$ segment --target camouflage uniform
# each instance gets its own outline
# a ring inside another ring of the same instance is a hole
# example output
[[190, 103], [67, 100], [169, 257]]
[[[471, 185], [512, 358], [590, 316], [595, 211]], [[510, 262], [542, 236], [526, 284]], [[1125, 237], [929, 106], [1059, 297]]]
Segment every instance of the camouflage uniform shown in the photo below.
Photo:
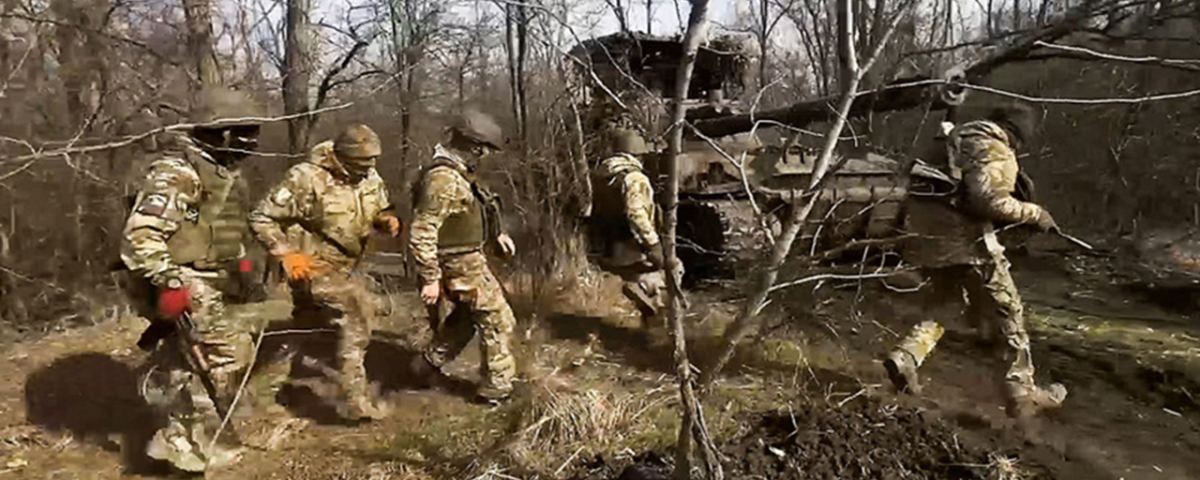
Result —
[[450, 303], [450, 312], [435, 328], [434, 340], [423, 356], [432, 365], [439, 368], [459, 355], [477, 330], [481, 337], [482, 362], [480, 371], [483, 383], [478, 394], [486, 399], [503, 399], [511, 393], [516, 364], [511, 347], [511, 338], [516, 322], [501, 285], [489, 268], [483, 249], [499, 230], [497, 200], [477, 182], [461, 156], [440, 144], [435, 147], [434, 163], [414, 190], [415, 212], [410, 231], [410, 246], [422, 285], [440, 282], [443, 299]]
[[[227, 263], [243, 256], [245, 250], [242, 242], [246, 229], [244, 201], [247, 187], [236, 168], [226, 167], [198, 145], [195, 137], [176, 133], [164, 155], [152, 163], [142, 181], [123, 232], [120, 258], [133, 276], [130, 293], [140, 313], [153, 321], [139, 345], [152, 351], [148, 376], [142, 383], [141, 393], [148, 403], [166, 413], [166, 425], [155, 433], [146, 450], [151, 457], [167, 461], [180, 470], [196, 472], [233, 460], [237, 451], [221, 447], [209, 449], [211, 438], [221, 422], [214, 401], [228, 402], [238, 385], [237, 374], [250, 362], [253, 326], [225, 317], [221, 291]], [[174, 319], [161, 318], [155, 311], [155, 290], [184, 288], [190, 297], [191, 336], [176, 332]], [[196, 369], [186, 357], [193, 342], [199, 346], [200, 354], [217, 391], [218, 399], [210, 398]], [[230, 97], [244, 101], [236, 93]], [[230, 440], [228, 431], [221, 439]], [[250, 116], [237, 113], [225, 116]]]
[[[997, 346], [1008, 365], [999, 376], [1009, 401], [1009, 413], [1016, 416], [1023, 400], [1036, 396], [1050, 396], [1050, 404], [1060, 403], [1066, 391], [1056, 384], [1049, 392], [1036, 387], [1028, 335], [1025, 329], [1022, 301], [1009, 271], [1010, 266], [993, 224], [1053, 224], [1043, 206], [1013, 198], [1019, 167], [1008, 131], [992, 121], [979, 120], [960, 125], [950, 132], [948, 142], [950, 168], [956, 177], [961, 176], [962, 194], [960, 208], [969, 218], [950, 211], [937, 221], [944, 223], [938, 239], [931, 243], [937, 246], [938, 254], [921, 264], [932, 273], [935, 292], [929, 298], [939, 301], [962, 295], [959, 285], [965, 286], [970, 303], [969, 317], [980, 320], [979, 328], [987, 336], [998, 334], [1005, 343]], [[919, 392], [915, 371], [932, 351], [944, 332], [943, 326], [933, 321], [925, 321], [915, 326], [890, 355], [885, 363], [894, 382], [903, 390]], [[956, 237], [959, 241], [935, 241]], [[937, 230], [917, 227], [920, 231]]]
[[258, 239], [274, 257], [281, 258], [291, 254], [300, 254], [312, 259], [314, 275], [310, 280], [291, 280], [294, 322], [303, 327], [336, 327], [339, 379], [346, 404], [338, 405], [345, 417], [361, 418], [372, 413], [364, 361], [378, 307], [377, 298], [369, 291], [364, 273], [357, 269], [371, 233], [385, 216], [391, 216], [392, 206], [383, 180], [373, 168], [366, 169], [362, 179], [353, 179], [335, 152], [335, 141], [327, 141], [312, 147], [308, 160], [291, 168], [283, 181], [273, 189], [251, 214], [250, 224]]
[[604, 159], [598, 170], [599, 175], [594, 185], [592, 224], [593, 235], [600, 236], [604, 244], [603, 266], [621, 276], [625, 283], [624, 292], [638, 306], [647, 320], [666, 306], [666, 286], [663, 270], [648, 259], [648, 253], [661, 248], [657, 229], [659, 217], [650, 180], [643, 171], [641, 161], [626, 152]]

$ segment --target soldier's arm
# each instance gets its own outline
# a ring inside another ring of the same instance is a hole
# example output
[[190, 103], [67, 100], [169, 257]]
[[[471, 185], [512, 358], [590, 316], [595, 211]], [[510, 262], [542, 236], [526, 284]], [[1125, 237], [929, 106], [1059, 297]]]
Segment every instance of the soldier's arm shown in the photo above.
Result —
[[[447, 168], [436, 168], [429, 172], [422, 194], [416, 201], [414, 216], [410, 228], [410, 246], [416, 265], [417, 273], [423, 285], [440, 281], [442, 273], [438, 264], [437, 253], [438, 233], [446, 218], [460, 210], [464, 205], [464, 189], [459, 185], [461, 181], [457, 173]], [[465, 194], [470, 196], [469, 187]]]
[[136, 202], [124, 227], [121, 257], [128, 268], [150, 279], [153, 284], [164, 287], [171, 278], [180, 278], [179, 266], [174, 264], [166, 242], [180, 229], [182, 222], [187, 221], [188, 212], [194, 211], [196, 202], [200, 196], [200, 181], [197, 173], [182, 159], [163, 159], [152, 164], [140, 187]]
[[650, 247], [659, 244], [659, 237], [654, 224], [654, 207], [653, 190], [648, 177], [641, 172], [632, 172], [624, 176], [625, 208], [625, 214], [637, 241], [644, 247]]
[[392, 202], [386, 185], [381, 178], [379, 178], [377, 173], [372, 174], [378, 178], [377, 186], [377, 190], [376, 194], [379, 200], [380, 210], [373, 220], [376, 225], [386, 221], [387, 217], [397, 217], [395, 210], [395, 206]]
[[289, 244], [286, 233], [288, 227], [305, 219], [311, 212], [314, 194], [311, 185], [311, 180], [302, 168], [292, 168], [285, 179], [272, 190], [249, 215], [249, 224], [255, 235], [273, 257], [281, 257], [296, 250], [295, 246]]
[[996, 222], [1015, 223], [1035, 223], [1045, 210], [1038, 204], [1021, 201], [1013, 197], [1010, 189], [1003, 186], [1015, 184], [1015, 178], [1007, 178], [1016, 174], [1017, 162], [1013, 152], [1002, 141], [992, 138], [977, 138], [964, 143], [963, 150], [972, 158], [966, 159], [973, 162], [976, 167], [963, 174], [970, 202], [989, 219]]

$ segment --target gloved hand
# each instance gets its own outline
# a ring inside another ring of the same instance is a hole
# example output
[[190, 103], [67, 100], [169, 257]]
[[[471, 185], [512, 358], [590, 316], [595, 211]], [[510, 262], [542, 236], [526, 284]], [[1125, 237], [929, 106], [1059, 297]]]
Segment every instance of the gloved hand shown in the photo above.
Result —
[[157, 307], [159, 315], [164, 319], [169, 320], [177, 319], [185, 313], [191, 311], [191, 300], [189, 290], [185, 287], [179, 287], [177, 288], [160, 288], [158, 292]]
[[403, 231], [404, 225], [397, 217], [390, 215], [386, 215], [381, 217], [375, 222], [374, 227], [377, 231], [386, 234], [392, 238], [399, 237]]
[[314, 273], [314, 269], [313, 260], [310, 256], [300, 253], [293, 252], [284, 255], [281, 259], [284, 268], [287, 273], [290, 280], [295, 281], [303, 281], [312, 280]]
[[1058, 228], [1057, 224], [1051, 215], [1047, 211], [1043, 209], [1036, 221], [1036, 225], [1044, 232], [1049, 232]]
[[654, 269], [662, 269], [665, 263], [664, 252], [661, 242], [657, 244], [648, 247], [646, 252], [647, 260]]

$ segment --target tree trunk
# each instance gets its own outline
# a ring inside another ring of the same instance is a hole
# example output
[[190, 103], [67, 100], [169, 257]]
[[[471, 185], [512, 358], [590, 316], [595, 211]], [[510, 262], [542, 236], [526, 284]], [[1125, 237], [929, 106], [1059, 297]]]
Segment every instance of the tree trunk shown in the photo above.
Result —
[[196, 66], [199, 83], [199, 90], [221, 84], [221, 77], [213, 45], [213, 35], [212, 20], [209, 0], [183, 0], [188, 31], [189, 52]]
[[517, 47], [516, 66], [515, 70], [516, 74], [515, 83], [517, 87], [518, 117], [518, 122], [522, 154], [524, 158], [528, 158], [530, 145], [527, 104], [525, 67], [527, 62], [528, 26], [529, 21], [528, 6], [520, 3], [517, 7], [517, 24], [516, 35]]
[[[311, 66], [311, 38], [309, 18], [311, 7], [311, 0], [287, 0], [286, 24], [285, 71], [283, 82], [283, 95], [285, 114], [290, 115], [304, 114], [310, 110], [309, 97]], [[296, 154], [303, 152], [307, 146], [310, 127], [312, 123], [309, 118], [301, 117], [288, 120], [289, 146], [289, 153]]]
[[668, 178], [666, 196], [663, 246], [665, 255], [670, 304], [669, 311], [669, 322], [674, 339], [674, 356], [682, 403], [682, 420], [677, 443], [675, 479], [682, 480], [690, 478], [693, 445], [699, 445], [705, 469], [705, 478], [712, 480], [723, 479], [723, 471], [707, 433], [701, 406], [694, 389], [691, 366], [687, 355], [686, 334], [683, 322], [685, 314], [682, 286], [682, 266], [676, 253], [677, 237], [679, 185], [678, 158], [682, 148], [686, 95], [694, 68], [698, 49], [707, 35], [707, 0], [693, 0], [687, 29], [683, 43], [683, 53], [677, 73], [671, 125], [674, 126], [670, 136], [666, 167]]

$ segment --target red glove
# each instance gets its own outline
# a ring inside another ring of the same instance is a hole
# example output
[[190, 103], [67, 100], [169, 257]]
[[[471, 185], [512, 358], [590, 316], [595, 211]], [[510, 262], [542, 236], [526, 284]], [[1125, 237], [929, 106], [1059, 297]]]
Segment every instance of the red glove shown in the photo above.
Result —
[[180, 317], [186, 312], [191, 312], [191, 303], [190, 294], [186, 288], [178, 288], [174, 289], [166, 288], [161, 288], [158, 293], [158, 299], [157, 306], [159, 314], [163, 319], [174, 320]]

